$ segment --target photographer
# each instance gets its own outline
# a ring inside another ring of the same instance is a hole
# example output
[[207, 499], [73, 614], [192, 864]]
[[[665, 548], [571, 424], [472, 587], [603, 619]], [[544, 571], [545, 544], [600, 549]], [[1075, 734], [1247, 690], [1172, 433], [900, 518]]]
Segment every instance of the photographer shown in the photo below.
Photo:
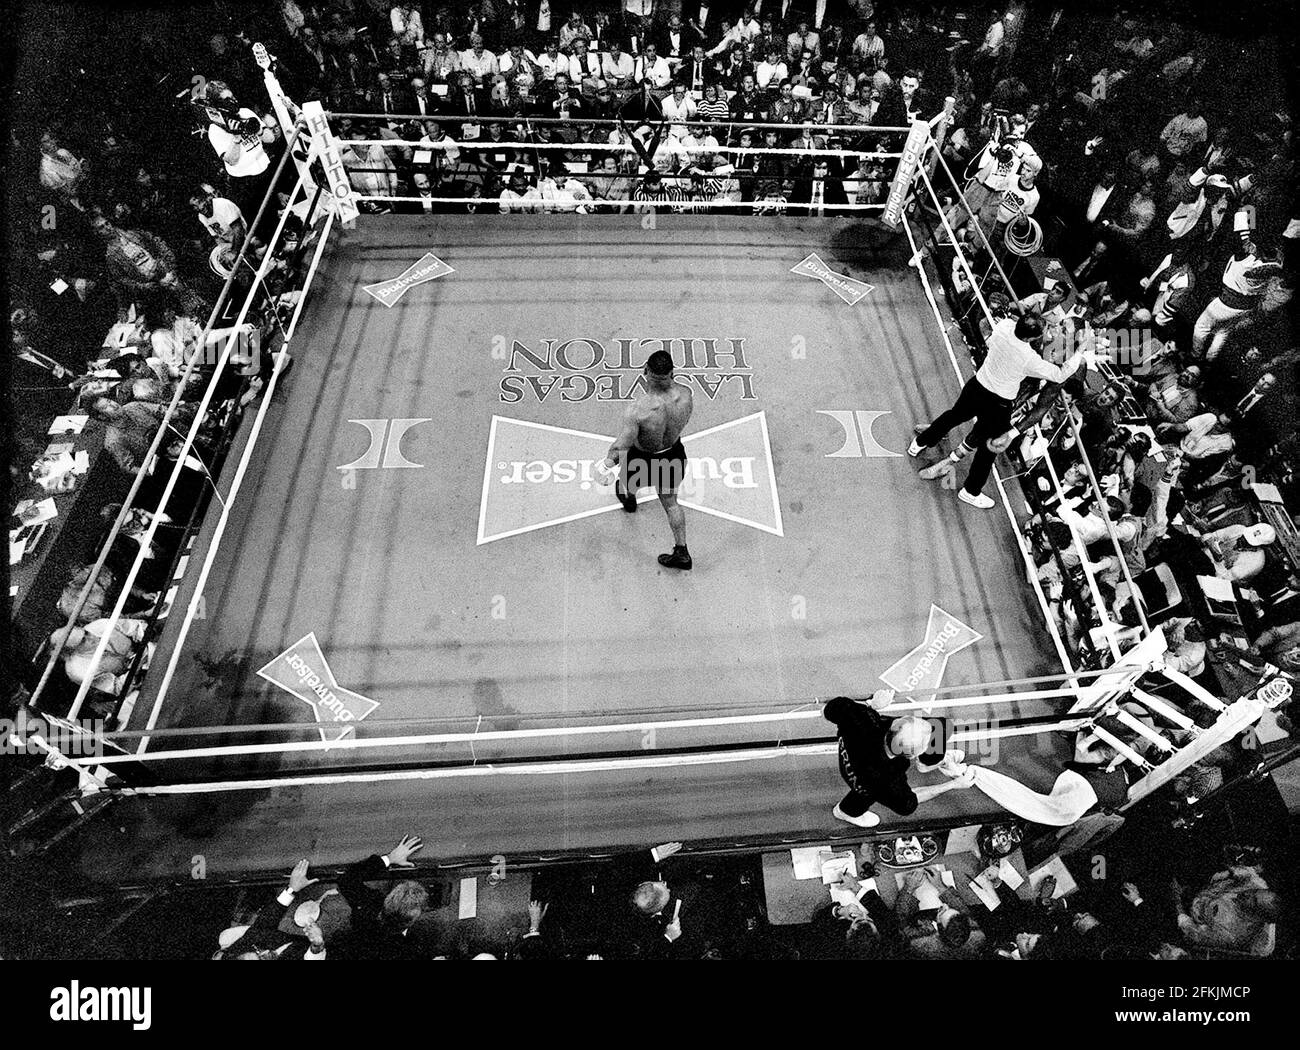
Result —
[[974, 160], [975, 173], [968, 183], [964, 195], [970, 213], [955, 206], [947, 216], [955, 231], [968, 222], [971, 215], [975, 216], [986, 233], [993, 230], [1004, 195], [1012, 186], [1022, 167], [1041, 169], [1041, 162], [1032, 146], [1025, 141], [1026, 118], [1021, 114], [1010, 115], [995, 115], [994, 130], [988, 143]]
[[[230, 198], [250, 223], [256, 216], [269, 183], [271, 162], [263, 141], [263, 120], [251, 109], [240, 106], [229, 87], [221, 81], [211, 81], [206, 86], [201, 103], [208, 120], [207, 137], [213, 149], [222, 160], [230, 183]], [[273, 209], [268, 209], [261, 225], [274, 218]], [[264, 233], [259, 227], [255, 235]]]

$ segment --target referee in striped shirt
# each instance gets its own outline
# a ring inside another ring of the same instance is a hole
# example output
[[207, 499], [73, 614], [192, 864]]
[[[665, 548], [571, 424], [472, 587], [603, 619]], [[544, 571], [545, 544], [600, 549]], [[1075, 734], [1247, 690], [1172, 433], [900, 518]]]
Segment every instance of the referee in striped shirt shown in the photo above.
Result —
[[[653, 210], [653, 205], [659, 203], [679, 204], [685, 200], [685, 194], [676, 184], [665, 184], [661, 172], [651, 167], [644, 175], [641, 182], [633, 192], [632, 199], [639, 204], [634, 206], [634, 211], [644, 212]], [[637, 205], [651, 205], [650, 207]]]

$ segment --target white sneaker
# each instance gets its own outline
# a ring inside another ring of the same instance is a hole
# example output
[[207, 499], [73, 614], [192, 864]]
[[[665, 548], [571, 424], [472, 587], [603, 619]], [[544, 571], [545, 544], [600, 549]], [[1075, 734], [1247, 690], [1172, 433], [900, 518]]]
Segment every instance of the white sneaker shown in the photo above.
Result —
[[869, 828], [874, 827], [880, 823], [880, 817], [869, 810], [861, 816], [855, 817], [845, 814], [837, 803], [832, 810], [832, 815], [838, 819], [863, 828]]
[[909, 456], [916, 457], [920, 455], [924, 448], [919, 442], [914, 439], [909, 446], [907, 451]]
[[971, 495], [963, 488], [958, 490], [958, 498], [969, 505], [978, 509], [985, 510], [992, 508], [996, 502], [990, 497], [982, 493]]

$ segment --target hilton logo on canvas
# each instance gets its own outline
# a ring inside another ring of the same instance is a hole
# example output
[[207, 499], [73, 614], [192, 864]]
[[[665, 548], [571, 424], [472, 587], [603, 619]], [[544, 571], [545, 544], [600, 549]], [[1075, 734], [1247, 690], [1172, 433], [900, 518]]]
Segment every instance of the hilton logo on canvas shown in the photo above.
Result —
[[[596, 515], [622, 511], [611, 488], [597, 483], [596, 467], [605, 457], [613, 437], [502, 417], [493, 417], [489, 437], [480, 508], [477, 541], [478, 545]], [[779, 536], [784, 534], [765, 415], [761, 412], [683, 437], [688, 460], [687, 474], [677, 492], [681, 506]], [[657, 501], [654, 489], [642, 489], [638, 502]]]
[[499, 401], [512, 405], [527, 400], [539, 402], [630, 401], [647, 386], [642, 372], [651, 353], [662, 349], [673, 357], [678, 382], [689, 386], [696, 395], [712, 401], [722, 396], [738, 397], [742, 402], [755, 400], [752, 370], [747, 362], [744, 338], [620, 338], [603, 342], [592, 338], [580, 337], [565, 339], [544, 339], [532, 346], [513, 340], [507, 353], [504, 339], [492, 350], [495, 357], [508, 360], [500, 384]]

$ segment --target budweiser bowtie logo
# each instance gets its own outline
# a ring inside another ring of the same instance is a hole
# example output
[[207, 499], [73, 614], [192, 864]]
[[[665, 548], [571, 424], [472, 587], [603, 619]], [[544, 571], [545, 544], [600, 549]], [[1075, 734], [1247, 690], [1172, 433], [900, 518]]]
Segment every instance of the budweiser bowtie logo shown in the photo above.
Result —
[[379, 706], [378, 702], [339, 686], [327, 663], [313, 631], [258, 670], [258, 675], [291, 693], [312, 708], [323, 741], [339, 741], [353, 731], [351, 724], [362, 720]]
[[393, 306], [409, 288], [454, 273], [454, 269], [431, 253], [426, 253], [423, 257], [396, 278], [375, 284], [363, 286], [363, 290], [387, 307]]
[[879, 676], [888, 685], [899, 692], [940, 688], [949, 657], [973, 644], [984, 636], [932, 603], [929, 613], [925, 640]]
[[873, 290], [875, 286], [832, 271], [816, 253], [812, 253], [790, 270], [793, 273], [819, 280], [833, 291], [848, 305], [855, 305]]
[[[605, 458], [613, 437], [494, 415], [489, 436], [481, 500], [477, 543], [482, 544], [583, 518], [621, 510], [611, 488], [598, 485], [596, 467]], [[678, 492], [678, 502], [684, 507], [783, 537], [783, 529], [765, 415], [759, 412], [682, 438], [688, 456], [687, 474]], [[658, 499], [653, 489], [641, 489], [638, 499], [642, 503]]]

